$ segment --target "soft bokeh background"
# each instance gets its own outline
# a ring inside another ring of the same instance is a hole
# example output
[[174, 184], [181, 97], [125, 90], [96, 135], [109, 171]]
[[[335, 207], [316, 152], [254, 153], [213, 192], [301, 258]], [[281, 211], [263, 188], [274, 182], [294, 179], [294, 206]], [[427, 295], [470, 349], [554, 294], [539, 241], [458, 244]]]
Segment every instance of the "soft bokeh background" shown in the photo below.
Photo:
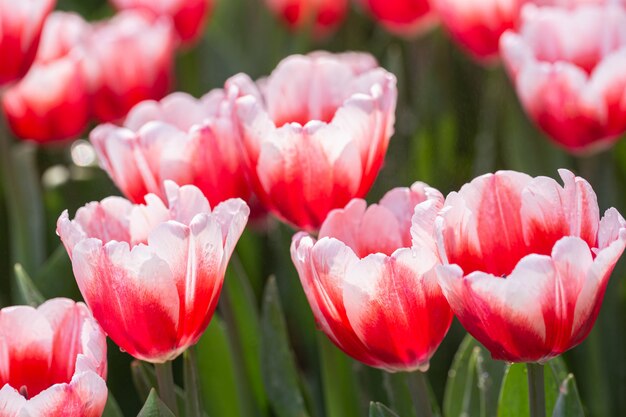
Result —
[[[478, 175], [500, 169], [511, 169], [558, 178], [556, 169], [566, 167], [589, 180], [597, 193], [602, 211], [613, 205], [626, 214], [626, 143], [620, 142], [612, 149], [597, 156], [574, 158], [553, 145], [528, 122], [501, 67], [484, 69], [459, 52], [439, 28], [413, 41], [392, 36], [354, 8], [336, 33], [323, 41], [312, 41], [307, 34], [291, 34], [267, 10], [261, 0], [219, 0], [203, 39], [192, 49], [178, 54], [176, 89], [199, 96], [213, 88], [222, 87], [226, 78], [243, 71], [255, 78], [269, 73], [284, 56], [323, 48], [331, 51], [364, 50], [374, 54], [383, 66], [398, 76], [399, 98], [396, 126], [384, 167], [367, 199], [376, 202], [389, 188], [408, 185], [419, 179], [447, 193]], [[348, 359], [317, 332], [288, 251], [293, 230], [271, 221], [264, 231], [246, 231], [227, 275], [228, 296], [221, 299], [219, 313], [198, 347], [207, 410], [211, 416], [241, 416], [270, 415], [260, 373], [271, 358], [266, 344], [261, 350], [261, 334], [270, 321], [266, 303], [265, 320], [260, 320], [264, 285], [269, 275], [275, 275], [301, 380], [301, 389], [312, 416], [328, 415], [333, 397], [353, 398], [365, 407], [370, 400], [401, 406], [401, 399], [392, 396], [403, 383], [403, 375], [385, 377]], [[73, 214], [84, 203], [119, 193], [103, 171], [96, 166], [81, 167], [75, 162], [90, 161], [89, 149], [79, 142], [42, 148], [22, 143], [12, 152], [21, 173], [14, 188], [25, 195], [21, 201], [0, 201], [0, 252], [12, 256], [0, 256], [1, 276], [13, 275], [12, 261], [19, 258], [45, 297], [64, 296], [80, 299], [67, 256], [54, 232], [56, 219], [65, 207]], [[619, 263], [612, 277], [597, 325], [587, 341], [566, 355], [567, 366], [575, 374], [588, 416], [602, 417], [626, 415], [626, 290], [624, 261]], [[132, 359], [110, 343], [108, 386], [126, 416], [135, 415], [142, 404], [135, 390], [130, 365]], [[465, 333], [457, 321], [432, 361], [429, 376], [436, 399], [442, 404], [449, 367]], [[60, 0], [57, 9], [77, 11], [90, 20], [109, 16], [114, 12], [104, 0]], [[1, 281], [2, 306], [21, 301], [19, 293], [7, 278]], [[8, 209], [29, 219], [23, 231], [6, 220]], [[328, 384], [321, 384], [331, 376], [335, 379], [332, 394]], [[41, 197], [29, 185], [41, 182]], [[356, 407], [351, 415], [365, 415], [366, 410]], [[179, 379], [181, 364], [176, 364]], [[483, 353], [481, 360], [490, 361]]]

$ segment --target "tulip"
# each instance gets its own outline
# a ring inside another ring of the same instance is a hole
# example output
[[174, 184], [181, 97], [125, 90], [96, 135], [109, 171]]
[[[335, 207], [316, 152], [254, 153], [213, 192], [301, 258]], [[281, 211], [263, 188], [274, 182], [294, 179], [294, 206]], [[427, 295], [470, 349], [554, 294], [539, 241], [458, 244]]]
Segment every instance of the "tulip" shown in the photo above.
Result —
[[247, 221], [249, 209], [242, 200], [232, 199], [219, 204], [212, 212], [207, 200], [198, 188], [190, 185], [180, 187], [168, 180], [165, 184], [166, 204], [153, 193], [145, 197], [146, 205], [132, 205], [129, 201], [119, 197], [110, 197], [79, 209], [74, 220], [69, 219], [67, 211], [62, 214], [57, 223], [57, 231], [71, 259], [74, 274], [83, 297], [106, 333], [120, 348], [136, 358], [154, 363], [162, 363], [172, 360], [196, 342], [208, 325], [215, 309], [222, 286], [227, 263]]
[[207, 21], [214, 7], [214, 0], [138, 0], [111, 0], [115, 7], [120, 10], [135, 9], [146, 11], [156, 16], [165, 16], [172, 19], [178, 36], [182, 43], [189, 45], [194, 43], [201, 35]]
[[240, 96], [236, 101], [236, 110], [247, 160], [248, 169], [255, 192], [264, 204], [280, 218], [298, 227], [309, 230], [317, 229], [332, 209], [343, 207], [354, 197], [363, 197], [372, 185], [382, 164], [394, 126], [397, 91], [395, 76], [379, 67], [371, 55], [352, 53], [335, 55], [317, 52], [306, 56], [296, 55], [284, 59], [269, 77], [257, 87], [247, 75], [240, 74], [227, 81], [227, 89]]
[[311, 29], [314, 36], [318, 37], [327, 35], [331, 32], [344, 20], [347, 13], [349, 4], [348, 0], [265, 0], [271, 11], [278, 16], [293, 30]]
[[368, 207], [364, 200], [354, 199], [343, 209], [333, 210], [323, 224], [317, 240], [303, 232], [296, 234], [292, 240], [291, 255], [319, 328], [344, 352], [367, 365], [391, 371], [427, 370], [430, 359], [448, 331], [452, 318], [452, 313], [439, 287], [433, 268], [439, 263], [433, 243], [411, 249], [411, 216], [415, 213], [416, 221], [432, 225], [433, 215], [443, 203], [443, 197], [438, 191], [416, 182], [411, 188], [397, 188], [387, 193], [379, 203]]
[[68, 299], [57, 298], [46, 302], [36, 309], [28, 306], [7, 307], [0, 310], [0, 351], [3, 359], [0, 363], [0, 416], [7, 417], [36, 416], [57, 417], [100, 417], [104, 409], [108, 393], [104, 379], [106, 375], [106, 337], [85, 305]]
[[571, 9], [529, 6], [523, 9], [521, 29], [517, 32], [509, 31], [502, 38], [501, 44], [502, 56], [522, 104], [530, 118], [557, 144], [575, 154], [596, 152], [611, 146], [626, 130], [626, 102], [623, 95], [626, 90], [626, 9], [617, 5], [594, 6], [588, 5]]
[[431, 0], [432, 7], [436, 10], [443, 25], [453, 39], [467, 52], [474, 58], [480, 62], [487, 63], [494, 61], [498, 58], [500, 36], [507, 30], [516, 27], [521, 8], [528, 0]]
[[108, 123], [93, 130], [90, 136], [102, 165], [125, 195], [134, 203], [143, 203], [145, 194], [152, 193], [164, 198], [163, 182], [168, 179], [180, 184], [193, 184], [201, 190], [213, 206], [230, 198], [239, 197], [247, 200], [251, 196], [245, 173], [244, 163], [239, 146], [240, 140], [232, 117], [232, 101], [227, 98], [223, 90], [214, 90], [199, 100], [183, 93], [174, 93], [159, 101], [145, 101], [135, 106], [130, 112], [122, 128]]
[[[479, 177], [448, 196], [435, 221], [435, 235], [443, 265], [436, 268], [439, 283], [453, 311], [467, 331], [486, 347], [494, 358], [511, 362], [544, 362], [580, 344], [589, 333], [598, 314], [609, 277], [626, 244], [626, 222], [614, 208], [608, 209], [601, 220], [595, 194], [587, 182], [566, 170], [559, 170], [564, 187], [551, 178], [530, 176], [512, 171], [501, 171]], [[414, 245], [432, 241], [421, 225], [413, 223]]]
[[0, 86], [19, 79], [27, 73], [35, 58], [44, 21], [55, 5], [55, 0], [0, 0], [0, 56], [2, 60], [0, 64]]
[[81, 47], [81, 42], [90, 32], [90, 27], [78, 14], [54, 12], [47, 19], [43, 29], [39, 48], [33, 65], [25, 77], [7, 90], [3, 98], [3, 108], [9, 125], [17, 137], [34, 140], [41, 143], [77, 137], [86, 127], [89, 117], [89, 99], [85, 77], [82, 69], [84, 53]]
[[430, 0], [359, 0], [359, 2], [381, 25], [391, 32], [403, 36], [412, 37], [430, 28], [437, 20], [436, 15], [430, 5]]
[[85, 42], [89, 56], [86, 62], [86, 72], [92, 97], [93, 112], [95, 117], [104, 122], [117, 120], [125, 116], [132, 107], [143, 100], [160, 99], [168, 93], [172, 82], [175, 47], [175, 40], [172, 26], [168, 18], [155, 19], [147, 14], [136, 11], [124, 11], [107, 21], [101, 22], [94, 27], [92, 36]]

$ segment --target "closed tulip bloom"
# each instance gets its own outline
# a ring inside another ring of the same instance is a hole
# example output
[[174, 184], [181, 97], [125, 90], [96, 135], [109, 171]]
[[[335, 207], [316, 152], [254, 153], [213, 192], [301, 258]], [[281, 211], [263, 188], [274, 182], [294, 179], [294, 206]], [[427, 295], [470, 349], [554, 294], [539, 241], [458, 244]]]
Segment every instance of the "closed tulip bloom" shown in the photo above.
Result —
[[343, 209], [332, 210], [322, 227], [317, 240], [303, 232], [294, 235], [291, 247], [291, 255], [317, 323], [322, 331], [344, 352], [367, 365], [391, 371], [427, 370], [430, 359], [448, 331], [453, 316], [437, 282], [433, 269], [439, 263], [433, 243], [411, 249], [411, 217], [415, 214], [421, 223], [433, 225], [434, 215], [443, 202], [443, 197], [438, 191], [416, 182], [411, 188], [397, 188], [387, 193], [379, 203], [368, 207], [364, 200], [354, 199]]
[[240, 150], [240, 141], [232, 113], [232, 100], [227, 98], [223, 90], [214, 90], [199, 100], [183, 93], [174, 93], [159, 101], [145, 101], [132, 108], [122, 128], [109, 124], [98, 126], [90, 135], [101, 164], [124, 194], [134, 203], [143, 203], [145, 194], [152, 193], [164, 197], [163, 181], [170, 179], [179, 184], [192, 184], [198, 187], [208, 199], [212, 206], [230, 198], [239, 197], [247, 200], [250, 196], [250, 190], [245, 174], [244, 160]]
[[172, 84], [175, 49], [175, 35], [169, 18], [159, 18], [155, 20], [152, 16], [136, 11], [122, 11], [111, 19], [97, 24], [86, 46], [89, 53], [86, 68], [91, 93], [94, 116], [105, 123], [123, 118], [133, 106], [144, 100], [161, 99], [168, 93]]
[[359, 2], [381, 25], [391, 32], [399, 35], [408, 37], [416, 35], [432, 26], [437, 20], [436, 15], [430, 5], [430, 0], [359, 0]]
[[0, 86], [19, 79], [27, 73], [35, 58], [44, 21], [55, 5], [55, 0], [0, 0]]
[[[501, 171], [479, 177], [448, 196], [435, 222], [435, 236], [444, 265], [437, 268], [437, 275], [443, 291], [452, 309], [466, 330], [487, 348], [495, 359], [517, 362], [544, 362], [568, 350], [582, 342], [591, 330], [599, 311], [609, 277], [626, 244], [626, 222], [613, 207], [600, 219], [596, 197], [589, 183], [566, 170], [559, 170], [565, 186], [548, 177], [533, 177], [512, 171]], [[420, 225], [414, 224], [414, 244], [420, 245], [424, 234]]]
[[371, 55], [352, 53], [336, 55], [318, 52], [306, 56], [296, 55], [284, 59], [269, 77], [255, 85], [248, 76], [240, 74], [227, 81], [227, 89], [233, 89], [240, 97], [235, 103], [251, 179], [256, 193], [264, 204], [279, 217], [298, 227], [309, 230], [318, 229], [331, 209], [343, 207], [354, 197], [362, 197], [367, 193], [375, 179], [382, 164], [394, 126], [397, 91], [395, 76], [379, 67]]
[[166, 16], [172, 19], [180, 40], [185, 44], [190, 44], [196, 41], [200, 37], [214, 6], [214, 0], [110, 0], [119, 10], [136, 9], [147, 11], [156, 16]]
[[8, 89], [3, 97], [3, 108], [9, 125], [17, 137], [33, 140], [42, 143], [73, 138], [79, 135], [86, 128], [90, 113], [87, 85], [82, 66], [84, 54], [81, 45], [82, 40], [90, 33], [89, 25], [78, 15], [69, 13], [55, 12], [48, 17], [44, 26], [35, 62], [26, 76]]
[[608, 147], [626, 131], [626, 101], [623, 96], [626, 89], [626, 9], [617, 5], [594, 6], [588, 5], [570, 9], [529, 6], [524, 7], [520, 32], [508, 32], [502, 38], [501, 47], [503, 59], [523, 106], [531, 119], [559, 145], [573, 153], [591, 153]]
[[344, 20], [348, 10], [349, 4], [349, 0], [265, 0], [270, 10], [284, 21], [292, 30], [311, 30], [314, 36], [324, 36], [335, 30], [338, 25]]
[[3, 357], [0, 366], [0, 417], [40, 416], [53, 417], [100, 417], [104, 409], [108, 393], [105, 381], [107, 367], [106, 356], [107, 348], [105, 335], [85, 305], [68, 299], [58, 298], [46, 302], [36, 309], [28, 306], [7, 307], [0, 310], [0, 351]]
[[146, 195], [146, 205], [133, 205], [127, 200], [112, 196], [100, 202], [93, 202], [78, 210], [75, 220], [69, 220], [67, 211], [62, 214], [57, 223], [57, 231], [71, 258], [74, 274], [83, 297], [108, 336], [122, 349], [138, 359], [156, 363], [172, 360], [196, 342], [208, 325], [215, 309], [222, 286], [227, 263], [247, 221], [249, 209], [241, 199], [228, 200], [216, 206], [213, 211], [199, 189], [193, 186], [179, 187], [169, 180], [165, 185], [166, 203], [154, 195]]
[[476, 60], [485, 63], [492, 62], [498, 58], [499, 46], [499, 39], [506, 30], [516, 27], [518, 21], [521, 8], [528, 0], [431, 0], [431, 4], [438, 14], [443, 26], [457, 43]]

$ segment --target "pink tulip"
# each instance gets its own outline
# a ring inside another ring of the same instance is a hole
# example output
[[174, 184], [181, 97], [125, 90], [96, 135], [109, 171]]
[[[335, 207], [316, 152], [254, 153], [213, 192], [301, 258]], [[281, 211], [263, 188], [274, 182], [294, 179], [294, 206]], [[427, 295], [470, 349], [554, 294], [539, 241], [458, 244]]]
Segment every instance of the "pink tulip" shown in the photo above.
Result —
[[319, 241], [303, 232], [294, 235], [291, 247], [291, 254], [312, 310], [320, 329], [344, 352], [367, 365], [392, 371], [427, 370], [430, 359], [446, 334], [452, 321], [452, 313], [439, 287], [433, 268], [439, 263], [432, 243], [411, 249], [411, 216], [415, 213], [415, 220], [432, 227], [433, 214], [443, 204], [443, 197], [438, 191], [416, 182], [411, 188], [397, 188], [387, 193], [379, 204], [368, 207], [364, 200], [354, 198], [345, 208], [332, 211], [320, 229]]
[[44, 21], [55, 5], [56, 0], [0, 0], [0, 86], [22, 78], [28, 71], [35, 58]]
[[444, 27], [455, 41], [473, 57], [478, 61], [488, 63], [498, 58], [500, 36], [507, 30], [516, 27], [522, 5], [530, 0], [431, 0], [431, 4], [437, 12]]
[[352, 53], [335, 55], [317, 52], [306, 56], [296, 55], [284, 59], [269, 77], [255, 84], [247, 75], [240, 74], [227, 81], [227, 88], [241, 97], [235, 102], [250, 175], [256, 193], [263, 203], [279, 217], [301, 228], [312, 230], [318, 228], [332, 209], [345, 206], [352, 198], [364, 196], [372, 185], [382, 164], [394, 126], [397, 91], [395, 76], [379, 67], [371, 55]]
[[0, 351], [3, 357], [0, 366], [0, 417], [40, 416], [53, 417], [100, 417], [104, 409], [108, 393], [105, 381], [106, 373], [106, 337], [85, 305], [68, 299], [57, 298], [46, 302], [36, 309], [28, 306], [8, 307], [0, 310]]
[[82, 67], [84, 55], [81, 42], [90, 32], [89, 26], [79, 15], [54, 11], [47, 19], [42, 32], [40, 45], [32, 68], [22, 80], [8, 89], [3, 98], [3, 108], [9, 124], [15, 135], [21, 138], [34, 140], [43, 143], [77, 137], [86, 127], [89, 117], [89, 99], [86, 82]]
[[169, 17], [173, 20], [176, 31], [180, 39], [183, 43], [188, 45], [193, 43], [201, 36], [207, 21], [214, 7], [214, 0], [110, 0], [119, 10], [136, 9], [146, 11], [156, 16], [164, 16]]
[[420, 33], [429, 28], [437, 21], [436, 15], [430, 5], [430, 0], [359, 0], [359, 2], [381, 25], [391, 32], [404, 36], [410, 37]]
[[618, 5], [602, 6], [587, 5], [572, 9], [529, 6], [524, 7], [521, 27], [518, 33], [509, 31], [502, 37], [501, 48], [504, 61], [526, 111], [539, 127], [543, 130], [558, 144], [573, 153], [587, 153], [606, 148], [616, 141], [626, 130], [626, 102], [624, 93], [626, 89], [626, 9]]
[[227, 263], [247, 221], [249, 209], [242, 200], [232, 199], [219, 204], [213, 211], [199, 189], [193, 186], [179, 187], [169, 180], [165, 184], [166, 204], [153, 194], [146, 195], [146, 205], [133, 205], [123, 198], [110, 197], [100, 202], [93, 202], [78, 210], [75, 220], [70, 221], [67, 211], [62, 214], [57, 223], [57, 231], [71, 258], [75, 277], [82, 294], [97, 320], [111, 339], [122, 349], [138, 359], [156, 363], [172, 360], [197, 341], [209, 323], [215, 309], [222, 286]]
[[192, 184], [200, 188], [212, 206], [233, 197], [239, 197], [247, 200], [251, 195], [245, 174], [244, 161], [240, 151], [240, 141], [232, 113], [232, 99], [228, 99], [223, 90], [214, 90], [199, 100], [183, 93], [173, 93], [159, 102], [145, 101], [135, 106], [130, 112], [123, 127], [108, 124], [100, 126], [93, 130], [90, 136], [102, 165], [125, 195], [134, 203], [143, 203], [145, 194], [152, 193], [165, 197], [163, 182], [168, 179], [180, 184]]
[[310, 29], [315, 36], [324, 36], [335, 30], [338, 25], [344, 20], [348, 10], [349, 0], [265, 0], [269, 8], [287, 24], [292, 30], [305, 30]]
[[[566, 170], [559, 170], [564, 186], [547, 177], [533, 177], [512, 171], [502, 171], [481, 176], [449, 195], [435, 222], [435, 234], [440, 256], [444, 265], [437, 268], [439, 282], [452, 309], [468, 332], [486, 347], [495, 359], [517, 362], [544, 362], [568, 350], [582, 342], [591, 330], [599, 311], [609, 277], [626, 244], [626, 222], [614, 208], [609, 209], [601, 220], [595, 194], [587, 182]], [[432, 240], [421, 225], [413, 223], [414, 244], [419, 246]]]
[[92, 36], [86, 43], [88, 54], [86, 73], [92, 95], [93, 113], [100, 120], [105, 122], [117, 120], [125, 116], [132, 107], [143, 100], [160, 99], [167, 94], [172, 83], [175, 48], [175, 38], [172, 26], [168, 18], [155, 19], [147, 14], [134, 11], [124, 11], [107, 21], [101, 22], [94, 27]]

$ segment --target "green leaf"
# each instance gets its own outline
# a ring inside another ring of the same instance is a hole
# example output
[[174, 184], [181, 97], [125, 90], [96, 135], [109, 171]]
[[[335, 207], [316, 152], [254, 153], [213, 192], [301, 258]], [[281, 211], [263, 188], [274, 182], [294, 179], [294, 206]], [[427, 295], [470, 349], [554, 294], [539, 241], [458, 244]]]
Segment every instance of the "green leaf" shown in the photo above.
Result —
[[109, 390], [106, 404], [103, 413], [102, 417], [124, 417], [122, 412], [117, 402], [113, 396], [110, 390]]
[[137, 416], [138, 417], [175, 417], [174, 413], [161, 401], [157, 394], [155, 389], [152, 389], [144, 405]]
[[392, 408], [398, 412], [403, 417], [417, 417], [415, 409], [409, 388], [406, 373], [393, 373], [383, 372], [383, 376], [384, 386]]
[[16, 280], [19, 297], [17, 301], [20, 304], [25, 304], [36, 307], [45, 301], [45, 299], [36, 287], [30, 276], [22, 266], [20, 263], [16, 263], [14, 267], [15, 278]]
[[497, 417], [528, 417], [530, 412], [529, 409], [529, 399], [526, 364], [518, 363], [509, 366], [505, 372], [499, 403], [498, 412]]
[[290, 348], [286, 325], [282, 310], [275, 278], [271, 277], [267, 283], [263, 300], [263, 309], [261, 323], [262, 334], [261, 345], [261, 360], [263, 376], [267, 393], [272, 407], [278, 417], [304, 417], [308, 416], [305, 406], [304, 399], [299, 386], [299, 378], [293, 353]]
[[152, 388], [157, 386], [156, 383], [156, 378], [153, 370], [144, 362], [137, 360], [133, 360], [131, 363], [131, 373], [134, 386], [141, 400], [144, 402], [146, 401]]
[[238, 391], [232, 347], [229, 342], [226, 328], [219, 316], [214, 316], [210, 324], [197, 345], [197, 359], [203, 402], [208, 415], [213, 417], [226, 416], [243, 416], [241, 396]]
[[384, 405], [380, 403], [372, 402], [370, 405], [369, 413], [369, 417], [400, 417], [395, 413]]
[[492, 416], [496, 414], [505, 366], [504, 362], [492, 360], [489, 352], [472, 337], [468, 334], [459, 347], [450, 370], [444, 396], [444, 415], [449, 417], [472, 416], [478, 416], [483, 415]]
[[323, 387], [326, 413], [326, 417], [359, 417], [362, 415], [359, 408], [357, 388], [355, 377], [352, 366], [352, 360], [329, 341], [327, 337], [318, 331], [318, 340], [320, 347], [320, 351], [322, 371], [322, 383]]
[[584, 411], [573, 374], [569, 374], [561, 384], [558, 397], [551, 417], [584, 417]]
[[238, 368], [238, 379], [247, 400], [249, 413], [256, 416], [261, 415], [268, 415], [269, 407], [263, 384], [259, 351], [261, 342], [260, 320], [258, 311], [256, 298], [248, 276], [237, 254], [233, 254], [224, 285], [224, 293], [220, 302], [227, 302], [233, 317], [234, 329], [229, 329], [231, 341], [234, 346]]

